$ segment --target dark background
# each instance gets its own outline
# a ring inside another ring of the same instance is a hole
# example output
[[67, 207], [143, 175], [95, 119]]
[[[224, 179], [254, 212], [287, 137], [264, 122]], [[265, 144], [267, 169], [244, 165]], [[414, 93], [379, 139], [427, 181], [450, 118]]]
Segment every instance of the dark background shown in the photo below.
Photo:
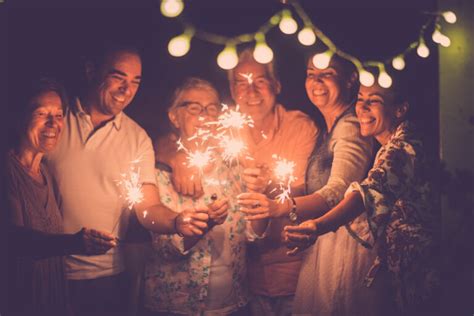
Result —
[[[10, 1], [12, 8], [9, 13], [8, 64], [9, 90], [16, 94], [20, 93], [25, 78], [46, 72], [63, 79], [72, 94], [76, 85], [79, 58], [86, 50], [107, 40], [129, 41], [136, 44], [143, 52], [143, 78], [142, 85], [135, 99], [125, 111], [145, 128], [153, 139], [167, 128], [165, 110], [169, 92], [186, 76], [200, 76], [214, 83], [225, 99], [229, 95], [226, 73], [216, 65], [216, 56], [224, 47], [193, 38], [190, 52], [182, 58], [172, 57], [167, 51], [168, 40], [184, 31], [179, 20], [162, 17], [159, 10], [159, 1], [125, 2], [115, 1], [109, 5], [104, 1], [96, 1], [93, 5], [83, 1], [73, 8], [58, 4], [27, 5], [17, 1]], [[419, 29], [430, 18], [422, 11], [435, 11], [434, 1], [417, 1], [416, 5], [400, 2], [392, 8], [374, 7], [375, 1], [358, 1], [357, 6], [339, 6], [337, 1], [330, 6], [322, 6], [319, 1], [301, 1], [302, 5], [315, 24], [343, 50], [363, 60], [384, 60], [402, 51], [413, 41], [417, 40]], [[200, 29], [227, 36], [254, 32], [275, 13], [285, 6], [276, 0], [240, 1], [219, 1], [197, 0], [186, 2], [182, 16]], [[438, 72], [436, 47], [431, 45], [431, 57], [423, 60], [413, 53], [406, 58], [407, 67], [402, 73], [410, 88], [409, 95], [412, 100], [412, 113], [422, 125], [421, 130], [427, 134], [431, 154], [437, 153], [438, 133]], [[305, 68], [305, 56], [311, 50], [298, 43], [296, 35], [284, 35], [277, 27], [267, 33], [267, 41], [274, 53], [283, 88], [279, 100], [289, 108], [302, 110], [316, 118], [319, 114], [307, 98], [304, 88]], [[398, 72], [388, 66], [387, 70], [393, 74]]]
[[[166, 129], [166, 116], [164, 110], [167, 98], [174, 86], [187, 76], [200, 76], [213, 82], [221, 92], [225, 99], [229, 97], [226, 73], [216, 65], [216, 56], [224, 47], [193, 39], [189, 53], [181, 58], [171, 57], [167, 51], [168, 40], [184, 31], [178, 20], [163, 17], [159, 12], [159, 0], [125, 1], [84, 0], [80, 1], [36, 1], [4, 0], [5, 4], [0, 4], [0, 32], [2, 32], [0, 78], [0, 84], [6, 94], [2, 95], [2, 106], [6, 105], [6, 115], [1, 116], [2, 130], [12, 118], [15, 111], [14, 96], [21, 93], [25, 80], [40, 73], [49, 73], [64, 81], [71, 93], [76, 85], [79, 60], [86, 50], [107, 40], [132, 41], [143, 51], [143, 81], [136, 97], [126, 112], [148, 131], [153, 140]], [[408, 0], [388, 1], [372, 0], [334, 1], [302, 0], [301, 3], [315, 24], [343, 50], [363, 60], [371, 59], [384, 60], [397, 54], [418, 38], [419, 28], [430, 18], [422, 12], [436, 10], [436, 0]], [[242, 33], [253, 32], [284, 6], [278, 0], [241, 0], [237, 1], [219, 0], [185, 0], [184, 18], [194, 24], [197, 28], [227, 36], [234, 36]], [[408, 84], [412, 115], [424, 136], [429, 154], [436, 166], [439, 156], [439, 74], [437, 49], [428, 35], [427, 43], [431, 51], [430, 58], [422, 59], [414, 52], [407, 56], [403, 79]], [[283, 88], [279, 100], [289, 108], [302, 110], [318, 120], [318, 113], [308, 99], [304, 88], [305, 70], [304, 56], [309, 52], [297, 40], [296, 35], [284, 35], [276, 28], [267, 34], [267, 41], [274, 52]], [[467, 282], [449, 282], [457, 264], [464, 264], [465, 254], [455, 259], [446, 261], [450, 263], [444, 267], [443, 303], [440, 315], [460, 315], [462, 310], [472, 315], [470, 276], [466, 278]], [[2, 146], [9, 134], [1, 132]], [[392, 75], [396, 72], [388, 65], [387, 71]], [[5, 241], [4, 236], [0, 236], [0, 241]]]

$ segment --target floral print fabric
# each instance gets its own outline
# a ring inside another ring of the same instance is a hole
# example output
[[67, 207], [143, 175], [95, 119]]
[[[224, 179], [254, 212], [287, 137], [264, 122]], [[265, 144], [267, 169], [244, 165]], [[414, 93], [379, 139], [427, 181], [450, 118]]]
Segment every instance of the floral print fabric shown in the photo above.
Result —
[[369, 172], [367, 178], [360, 183], [352, 183], [347, 192], [359, 191], [362, 196], [366, 212], [350, 224], [346, 226], [351, 234], [366, 247], [376, 247], [378, 256], [366, 279], [367, 287], [371, 284], [380, 265], [385, 265], [392, 274], [396, 293], [396, 299], [399, 307], [403, 310], [431, 297], [437, 283], [437, 273], [433, 263], [435, 251], [434, 245], [435, 229], [435, 214], [432, 205], [431, 187], [427, 179], [426, 166], [424, 159], [421, 141], [414, 137], [409, 123], [405, 121], [400, 124], [388, 143], [381, 147], [377, 154], [373, 168]]

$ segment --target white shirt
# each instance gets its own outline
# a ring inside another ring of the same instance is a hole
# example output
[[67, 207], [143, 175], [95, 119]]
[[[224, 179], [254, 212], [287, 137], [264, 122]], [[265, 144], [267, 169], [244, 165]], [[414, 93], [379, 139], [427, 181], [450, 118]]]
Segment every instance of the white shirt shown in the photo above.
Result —
[[[131, 168], [140, 171], [138, 183], [150, 183], [155, 184], [154, 169], [154, 153], [151, 140], [143, 129], [125, 114], [121, 112], [113, 119], [95, 131], [89, 115], [85, 113], [77, 98], [75, 106], [68, 110], [65, 119], [62, 136], [58, 145], [54, 152], [47, 156], [47, 164], [57, 183], [60, 195], [60, 208], [63, 214], [65, 233], [75, 233], [83, 227], [107, 231], [122, 239], [127, 227], [129, 212], [128, 206], [125, 200], [126, 192], [123, 185], [119, 184], [123, 174], [129, 176]], [[124, 267], [122, 252], [119, 246], [102, 255], [94, 256], [83, 256], [75, 255], [66, 257], [66, 270], [68, 279], [92, 279], [117, 274], [123, 271]]]

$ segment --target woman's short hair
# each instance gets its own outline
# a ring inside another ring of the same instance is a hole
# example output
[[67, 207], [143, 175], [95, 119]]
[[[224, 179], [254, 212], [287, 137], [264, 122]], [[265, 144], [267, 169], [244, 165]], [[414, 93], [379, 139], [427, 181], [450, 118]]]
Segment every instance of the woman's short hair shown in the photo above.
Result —
[[188, 77], [175, 89], [172, 95], [168, 104], [168, 112], [173, 110], [178, 107], [181, 103], [183, 94], [187, 91], [193, 89], [206, 90], [213, 93], [217, 96], [218, 100], [220, 100], [220, 96], [217, 90], [212, 83], [206, 80], [196, 77]]

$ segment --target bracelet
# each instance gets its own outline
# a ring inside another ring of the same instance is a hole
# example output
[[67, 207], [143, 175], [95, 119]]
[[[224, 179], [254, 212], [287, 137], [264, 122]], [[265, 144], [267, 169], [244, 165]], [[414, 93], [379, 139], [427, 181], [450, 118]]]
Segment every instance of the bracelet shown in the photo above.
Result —
[[179, 213], [174, 219], [174, 229], [177, 235], [181, 237], [184, 237], [184, 235], [178, 231], [177, 224], [177, 220], [179, 216]]
[[296, 206], [296, 202], [294, 198], [295, 197], [291, 197], [292, 205], [291, 212], [290, 210], [289, 217], [291, 222], [296, 223], [296, 222], [298, 219], [297, 212], [296, 214], [297, 209]]

